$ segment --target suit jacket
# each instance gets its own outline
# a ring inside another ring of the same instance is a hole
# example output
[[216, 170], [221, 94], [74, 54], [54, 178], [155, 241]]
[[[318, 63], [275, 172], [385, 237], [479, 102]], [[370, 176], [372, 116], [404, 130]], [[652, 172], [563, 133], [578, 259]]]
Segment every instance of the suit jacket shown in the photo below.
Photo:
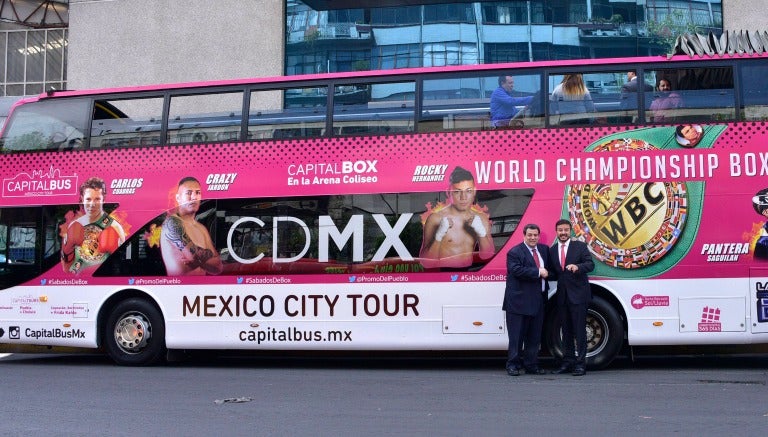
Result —
[[[625, 110], [630, 109], [637, 109], [637, 100], [638, 98], [636, 94], [640, 87], [639, 80], [636, 78], [627, 82], [621, 87], [621, 96], [620, 107]], [[642, 87], [644, 91], [652, 91], [653, 87], [643, 82]]]
[[[633, 79], [625, 83], [621, 88], [621, 92], [625, 93], [632, 92], [637, 92], [639, 88], [639, 82], [637, 78], [633, 78]], [[643, 91], [652, 91], [654, 87], [644, 82], [643, 87]]]
[[552, 261], [554, 273], [557, 279], [557, 288], [556, 297], [558, 305], [564, 305], [567, 301], [572, 304], [586, 304], [590, 302], [592, 297], [591, 289], [588, 278], [588, 274], [594, 270], [594, 263], [586, 243], [575, 240], [571, 240], [566, 254], [565, 265], [574, 264], [578, 266], [578, 273], [573, 273], [569, 271], [564, 271], [560, 264], [560, 242], [556, 241], [549, 249]]
[[[544, 291], [542, 291], [542, 280], [539, 276], [539, 271], [529, 247], [524, 243], [520, 243], [507, 252], [507, 278], [504, 298], [502, 306], [503, 310], [518, 314], [533, 316], [543, 309], [544, 296], [549, 289], [548, 281], [544, 280]], [[537, 250], [544, 262], [544, 267], [551, 273], [552, 266], [547, 245], [537, 244]]]

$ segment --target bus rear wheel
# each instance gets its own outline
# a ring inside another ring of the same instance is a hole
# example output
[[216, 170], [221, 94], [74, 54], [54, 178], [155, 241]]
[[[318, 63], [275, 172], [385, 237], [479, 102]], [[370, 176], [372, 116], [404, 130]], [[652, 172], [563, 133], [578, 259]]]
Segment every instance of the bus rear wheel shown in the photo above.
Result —
[[112, 310], [108, 316], [104, 331], [105, 344], [108, 355], [119, 365], [141, 366], [156, 364], [162, 360], [166, 351], [165, 344], [165, 329], [162, 314], [153, 304], [144, 299], [136, 298], [131, 298], [118, 303]]
[[[587, 330], [587, 366], [594, 369], [607, 367], [621, 350], [624, 338], [624, 329], [620, 314], [611, 304], [601, 297], [594, 297], [587, 311], [587, 317], [585, 329]], [[554, 357], [559, 359], [563, 357], [563, 341], [560, 321], [554, 310], [549, 319], [547, 334], [547, 343], [550, 354]]]

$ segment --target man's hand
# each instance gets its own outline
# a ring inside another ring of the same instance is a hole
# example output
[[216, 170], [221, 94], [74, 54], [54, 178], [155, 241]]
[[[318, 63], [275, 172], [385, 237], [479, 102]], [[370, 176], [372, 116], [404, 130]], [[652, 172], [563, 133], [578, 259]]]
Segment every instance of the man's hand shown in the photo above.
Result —
[[484, 238], [487, 234], [486, 228], [483, 224], [482, 220], [479, 215], [474, 215], [472, 221], [471, 219], [470, 227], [480, 238]]
[[452, 225], [452, 220], [444, 216], [441, 220], [439, 225], [435, 233], [435, 241], [440, 242], [445, 236]]

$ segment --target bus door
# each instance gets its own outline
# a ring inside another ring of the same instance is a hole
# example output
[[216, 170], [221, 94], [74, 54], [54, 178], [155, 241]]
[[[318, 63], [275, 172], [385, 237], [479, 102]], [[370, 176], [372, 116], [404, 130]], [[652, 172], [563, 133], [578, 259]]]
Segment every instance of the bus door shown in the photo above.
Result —
[[748, 292], [751, 317], [752, 322], [751, 327], [752, 333], [764, 333], [768, 332], [768, 268], [752, 268], [750, 271], [749, 294]]

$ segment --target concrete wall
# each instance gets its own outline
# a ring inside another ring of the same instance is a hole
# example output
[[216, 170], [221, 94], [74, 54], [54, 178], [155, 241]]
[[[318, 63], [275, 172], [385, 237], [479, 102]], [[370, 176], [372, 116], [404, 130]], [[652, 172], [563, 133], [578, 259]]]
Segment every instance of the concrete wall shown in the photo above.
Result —
[[744, 30], [755, 31], [757, 30], [764, 31], [768, 30], [768, 14], [766, 14], [766, 2], [753, 0], [722, 0], [723, 4], [723, 30]]
[[79, 89], [178, 82], [231, 79], [245, 77], [279, 76], [283, 74], [284, 56], [284, 0], [263, 0], [253, 1], [231, 0], [70, 0], [69, 18], [68, 75], [69, 89]]

